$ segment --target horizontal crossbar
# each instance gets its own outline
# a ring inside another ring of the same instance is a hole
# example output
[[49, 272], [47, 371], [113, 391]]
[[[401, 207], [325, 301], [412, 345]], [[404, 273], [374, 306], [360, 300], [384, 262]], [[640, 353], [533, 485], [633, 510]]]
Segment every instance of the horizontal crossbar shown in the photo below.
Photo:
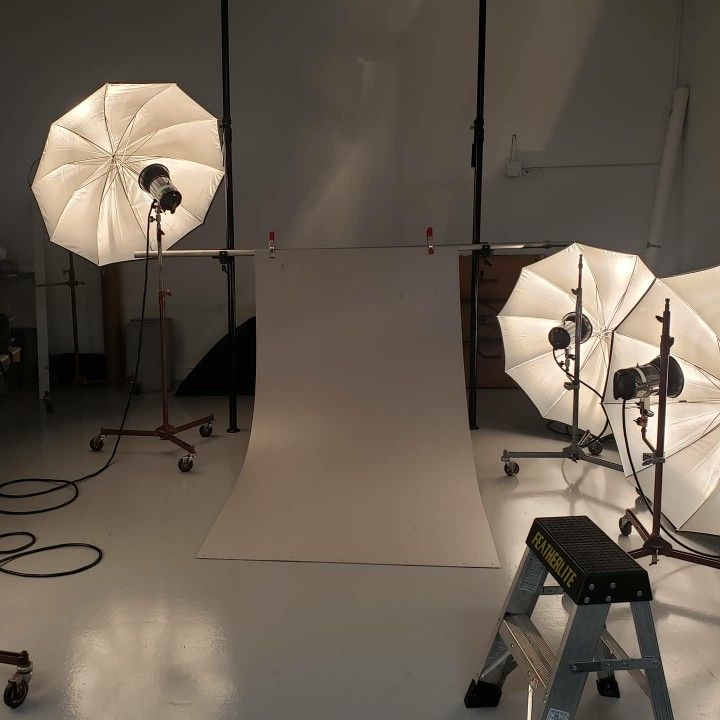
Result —
[[575, 661], [570, 664], [570, 669], [574, 673], [609, 672], [639, 670], [648, 670], [656, 668], [660, 666], [659, 658], [653, 657], [645, 658], [611, 659], [605, 659], [582, 661]]

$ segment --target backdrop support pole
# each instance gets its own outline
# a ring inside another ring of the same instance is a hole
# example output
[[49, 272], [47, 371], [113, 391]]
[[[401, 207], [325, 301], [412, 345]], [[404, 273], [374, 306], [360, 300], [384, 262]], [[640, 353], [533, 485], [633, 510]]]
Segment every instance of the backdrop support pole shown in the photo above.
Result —
[[[231, 250], [235, 248], [234, 235], [233, 174], [232, 169], [232, 140], [229, 65], [229, 41], [228, 0], [221, 0], [222, 69], [223, 112], [222, 127], [225, 167], [226, 215], [226, 249]], [[227, 432], [232, 433], [240, 432], [237, 423], [236, 340], [236, 300], [235, 277], [235, 258], [230, 254], [224, 266], [227, 282], [227, 313], [228, 335], [230, 350], [230, 365], [228, 399], [228, 414], [229, 420]]]
[[[473, 126], [474, 131], [471, 164], [474, 169], [474, 187], [472, 245], [480, 245], [481, 222], [482, 184], [484, 125], [484, 97], [486, 22], [487, 4], [486, 0], [480, 0], [479, 9], [477, 100], [476, 117]], [[469, 390], [468, 407], [469, 425], [471, 429], [477, 429], [477, 365], [478, 343], [478, 323], [477, 310], [480, 275], [480, 253], [473, 251], [471, 265], [470, 347], [469, 368]]]

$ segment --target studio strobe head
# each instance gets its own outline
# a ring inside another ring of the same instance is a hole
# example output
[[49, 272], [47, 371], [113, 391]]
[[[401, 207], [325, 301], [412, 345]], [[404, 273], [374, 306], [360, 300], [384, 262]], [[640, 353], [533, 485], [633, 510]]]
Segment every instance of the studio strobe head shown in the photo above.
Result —
[[[554, 351], [565, 350], [575, 341], [576, 323], [576, 312], [571, 312], [564, 316], [560, 325], [553, 327], [548, 334], [548, 339]], [[581, 343], [585, 342], [592, 336], [593, 329], [590, 321], [583, 313], [581, 323]]]
[[[613, 379], [613, 395], [615, 400], [624, 399], [622, 400], [642, 399], [658, 392], [660, 381], [660, 356], [645, 365], [622, 369], [615, 372]], [[684, 375], [675, 357], [669, 357], [667, 397], [674, 398], [680, 395], [684, 387]]]
[[168, 211], [173, 214], [182, 201], [182, 196], [178, 189], [175, 187], [170, 179], [168, 170], [163, 164], [155, 163], [145, 167], [139, 175], [138, 181], [141, 188], [153, 197], [163, 211]]

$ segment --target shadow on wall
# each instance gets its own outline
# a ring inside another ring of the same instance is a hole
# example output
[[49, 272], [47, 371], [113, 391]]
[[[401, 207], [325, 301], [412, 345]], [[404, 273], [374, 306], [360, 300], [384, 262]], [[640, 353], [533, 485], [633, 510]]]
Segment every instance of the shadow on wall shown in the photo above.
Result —
[[[619, 0], [590, 0], [580, 3], [564, 0], [544, 3], [521, 0], [511, 3], [490, 3], [488, 23], [488, 59], [486, 97], [486, 146], [483, 236], [491, 242], [544, 241], [582, 242], [604, 248], [644, 253], [671, 98], [677, 11], [677, 3], [646, 0], [630, 3]], [[525, 167], [534, 166], [519, 178], [505, 177], [512, 133], [517, 133], [519, 155]]]

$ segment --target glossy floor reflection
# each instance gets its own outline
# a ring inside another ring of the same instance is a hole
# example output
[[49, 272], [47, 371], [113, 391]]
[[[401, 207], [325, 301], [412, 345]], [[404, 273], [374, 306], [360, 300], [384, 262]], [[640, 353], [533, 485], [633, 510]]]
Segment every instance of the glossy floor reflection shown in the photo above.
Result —
[[[535, 449], [560, 446], [562, 440], [550, 434], [522, 394], [514, 391], [489, 391], [480, 394], [481, 429], [473, 438], [481, 490], [503, 569], [499, 570], [361, 566], [197, 560], [194, 556], [236, 480], [244, 456], [251, 419], [251, 402], [241, 401], [241, 434], [196, 438], [199, 456], [191, 474], [178, 473], [177, 451], [154, 440], [124, 440], [118, 461], [102, 476], [83, 485], [78, 503], [43, 517], [1, 518], [2, 530], [30, 529], [43, 544], [67, 541], [96, 542], [107, 552], [102, 564], [84, 575], [54, 580], [32, 580], [1, 576], [0, 648], [30, 650], [37, 667], [28, 700], [14, 715], [41, 720], [235, 719], [252, 720], [397, 720], [524, 719], [525, 688], [518, 672], [510, 677], [499, 709], [467, 711], [461, 702], [469, 680], [477, 671], [533, 516], [585, 513], [616, 538], [618, 515], [636, 499], [633, 488], [614, 472], [547, 460], [523, 461], [519, 477], [505, 478], [499, 458], [502, 448]], [[678, 720], [717, 718], [720, 701], [720, 573], [664, 559], [650, 571], [656, 594], [655, 613], [675, 715]], [[86, 449], [100, 422], [115, 422], [121, 397], [95, 387], [59, 394], [54, 415], [47, 415], [33, 403], [0, 399], [3, 476], [80, 474], [97, 466], [100, 458]], [[652, 718], [648, 703], [629, 679], [620, 678], [622, 699], [599, 698], [589, 682], [579, 718], [610, 720]], [[559, 598], [545, 598], [539, 606], [539, 620], [557, 640], [566, 616]], [[209, 409], [224, 418], [224, 399], [176, 400], [174, 416], [179, 420]], [[612, 610], [610, 631], [630, 646], [632, 624], [626, 607]], [[158, 414], [156, 396], [139, 397], [132, 414], [137, 422], [153, 422]], [[51, 569], [79, 558], [70, 554], [26, 561], [15, 569]], [[629, 546], [638, 542], [635, 536], [621, 542]], [[720, 542], [705, 545], [720, 553]]]

